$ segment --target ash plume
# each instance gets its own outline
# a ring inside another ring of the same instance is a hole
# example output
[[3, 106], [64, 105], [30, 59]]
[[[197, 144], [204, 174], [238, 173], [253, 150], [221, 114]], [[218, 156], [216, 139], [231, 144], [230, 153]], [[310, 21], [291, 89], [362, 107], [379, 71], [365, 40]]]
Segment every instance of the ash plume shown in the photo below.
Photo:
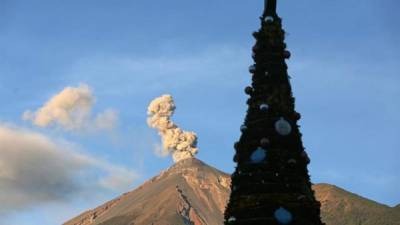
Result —
[[155, 99], [149, 104], [148, 109], [148, 118], [147, 122], [150, 127], [157, 129], [162, 139], [163, 152], [172, 154], [173, 159], [176, 163], [181, 160], [194, 157], [198, 153], [197, 144], [197, 136], [194, 132], [190, 132], [184, 131], [177, 126], [171, 119], [172, 116], [176, 108], [175, 104], [171, 95], [164, 95]]

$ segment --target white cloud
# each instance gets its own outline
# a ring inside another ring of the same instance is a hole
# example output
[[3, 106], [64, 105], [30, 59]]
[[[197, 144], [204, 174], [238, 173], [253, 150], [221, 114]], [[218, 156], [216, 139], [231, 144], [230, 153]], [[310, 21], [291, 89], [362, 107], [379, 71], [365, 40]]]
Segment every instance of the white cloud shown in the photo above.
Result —
[[95, 123], [95, 127], [102, 130], [111, 130], [115, 127], [118, 122], [118, 114], [115, 110], [111, 109], [108, 109], [101, 113], [100, 113], [96, 116]]
[[35, 125], [41, 127], [47, 127], [55, 125], [66, 130], [75, 130], [73, 131], [82, 130], [90, 131], [101, 130], [112, 130], [116, 125], [118, 121], [118, 113], [112, 109], [108, 109], [93, 118], [91, 113], [94, 104], [96, 100], [90, 87], [85, 84], [81, 84], [77, 87], [67, 87], [47, 101], [43, 106], [34, 112], [28, 110], [24, 112], [22, 118], [25, 120], [30, 120]]
[[137, 178], [137, 174], [126, 168], [111, 165], [107, 163], [106, 164], [102, 163], [101, 162], [101, 166], [107, 171], [110, 176], [106, 176], [102, 178], [99, 180], [99, 184], [103, 187], [107, 189], [123, 191], [124, 190], [128, 187], [132, 185], [132, 181], [136, 179]]
[[104, 160], [70, 149], [73, 145], [60, 141], [56, 142], [41, 134], [11, 126], [0, 124], [0, 189], [2, 194], [0, 196], [0, 213], [4, 213], [32, 207], [40, 204], [54, 202], [64, 202], [77, 197], [81, 197], [88, 194], [93, 195], [105, 192], [114, 191], [123, 191], [132, 186], [133, 182], [138, 176], [133, 170], [117, 165], [112, 164]]

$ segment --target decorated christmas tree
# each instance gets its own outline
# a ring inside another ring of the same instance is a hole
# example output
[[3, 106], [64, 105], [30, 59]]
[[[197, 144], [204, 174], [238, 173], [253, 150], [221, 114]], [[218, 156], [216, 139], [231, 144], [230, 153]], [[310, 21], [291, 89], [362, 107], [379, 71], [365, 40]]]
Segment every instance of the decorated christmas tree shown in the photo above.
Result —
[[253, 57], [255, 64], [250, 66], [249, 71], [252, 75], [252, 86], [245, 89], [246, 94], [250, 96], [247, 102], [249, 106], [245, 121], [241, 128], [242, 134], [239, 141], [235, 145], [236, 152], [234, 160], [237, 164], [236, 169], [232, 176], [231, 195], [225, 214], [225, 225], [232, 225], [262, 225], [288, 224], [299, 225], [321, 225], [320, 212], [320, 204], [315, 198], [307, 168], [310, 161], [303, 146], [297, 122], [300, 118], [300, 114], [295, 111], [295, 106], [285, 60], [290, 57], [290, 52], [286, 50], [286, 46], [284, 42], [285, 32], [282, 28], [281, 20], [276, 13], [276, 0], [265, 0], [265, 10], [261, 20], [261, 29], [253, 34], [256, 40], [253, 50]]

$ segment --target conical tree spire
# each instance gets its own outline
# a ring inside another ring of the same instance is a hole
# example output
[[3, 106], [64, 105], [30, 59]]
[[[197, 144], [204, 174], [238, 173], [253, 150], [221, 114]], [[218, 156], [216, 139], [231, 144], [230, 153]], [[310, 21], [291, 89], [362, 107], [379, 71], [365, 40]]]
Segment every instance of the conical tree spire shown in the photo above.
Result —
[[320, 203], [315, 199], [307, 169], [309, 158], [304, 150], [297, 122], [300, 118], [300, 114], [295, 111], [295, 106], [285, 60], [290, 57], [290, 52], [286, 50], [284, 39], [285, 33], [282, 29], [281, 20], [276, 13], [276, 0], [266, 0], [264, 13], [261, 19], [261, 29], [253, 34], [256, 40], [253, 50], [253, 56], [255, 63], [248, 68], [252, 74], [252, 86], [247, 87], [245, 91], [250, 97], [247, 102], [249, 106], [245, 121], [241, 128], [242, 134], [239, 141], [235, 145], [236, 153], [234, 159], [238, 166], [232, 176], [231, 196], [225, 214], [225, 225], [277, 225], [281, 224], [302, 225], [322, 225], [320, 217]]
[[277, 16], [276, 12], [277, 4], [277, 0], [264, 0], [265, 2], [264, 16], [266, 17], [267, 16]]

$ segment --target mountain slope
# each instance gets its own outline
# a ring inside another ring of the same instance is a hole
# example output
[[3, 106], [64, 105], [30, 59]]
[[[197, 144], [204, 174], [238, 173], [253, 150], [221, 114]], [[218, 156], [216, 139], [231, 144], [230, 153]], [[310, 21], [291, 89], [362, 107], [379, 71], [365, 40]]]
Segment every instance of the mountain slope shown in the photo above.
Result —
[[318, 185], [314, 185], [313, 189], [315, 190], [316, 196], [321, 203], [322, 218], [327, 225], [338, 225], [342, 224], [355, 225], [400, 225], [400, 212], [394, 208], [369, 200], [357, 195], [344, 190], [335, 186], [326, 184], [320, 184]]
[[[95, 209], [88, 211], [63, 224], [65, 225], [189, 225], [223, 225], [223, 212], [230, 193], [230, 176], [195, 159], [188, 159], [179, 162], [133, 191], [125, 194]], [[327, 225], [400, 225], [400, 206], [393, 208], [371, 201], [332, 185], [324, 184], [313, 185], [317, 198], [322, 204], [322, 218]]]

